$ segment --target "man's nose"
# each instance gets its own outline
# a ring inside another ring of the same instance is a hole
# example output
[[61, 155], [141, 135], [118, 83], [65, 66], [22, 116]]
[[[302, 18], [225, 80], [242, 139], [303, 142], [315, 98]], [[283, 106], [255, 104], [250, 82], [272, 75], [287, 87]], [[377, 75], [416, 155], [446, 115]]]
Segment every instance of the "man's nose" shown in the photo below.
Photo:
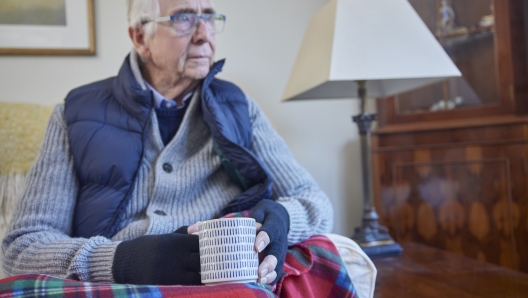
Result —
[[195, 43], [199, 43], [207, 41], [209, 33], [209, 30], [206, 23], [203, 19], [199, 19], [197, 26], [193, 35], [193, 42]]

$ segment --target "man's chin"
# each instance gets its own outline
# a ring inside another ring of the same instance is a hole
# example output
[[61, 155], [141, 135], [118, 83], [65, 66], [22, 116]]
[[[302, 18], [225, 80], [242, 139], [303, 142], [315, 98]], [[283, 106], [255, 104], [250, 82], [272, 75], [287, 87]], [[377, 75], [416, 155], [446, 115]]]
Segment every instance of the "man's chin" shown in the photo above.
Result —
[[203, 67], [191, 69], [186, 70], [185, 75], [187, 77], [196, 80], [200, 80], [205, 78], [209, 72], [210, 68], [208, 65], [207, 67]]
[[185, 72], [186, 76], [195, 79], [202, 79], [206, 77], [209, 72], [211, 65], [211, 61], [208, 59], [191, 59], [193, 60], [188, 60], [185, 66]]

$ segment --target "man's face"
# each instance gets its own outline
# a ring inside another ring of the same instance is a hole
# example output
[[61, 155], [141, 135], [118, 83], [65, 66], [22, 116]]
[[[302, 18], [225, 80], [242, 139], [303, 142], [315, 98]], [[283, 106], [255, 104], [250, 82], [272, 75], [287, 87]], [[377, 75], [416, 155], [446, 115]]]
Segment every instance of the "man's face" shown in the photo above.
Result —
[[[152, 61], [156, 67], [175, 74], [181, 78], [196, 80], [203, 79], [207, 75], [214, 60], [215, 46], [215, 35], [207, 29], [202, 19], [200, 23], [193, 33], [187, 35], [181, 36], [177, 34], [170, 21], [158, 24], [154, 35], [150, 38], [149, 47]], [[160, 10], [160, 16], [167, 16], [177, 13], [192, 13], [201, 14], [214, 13], [214, 10], [209, 0], [159, 0]]]

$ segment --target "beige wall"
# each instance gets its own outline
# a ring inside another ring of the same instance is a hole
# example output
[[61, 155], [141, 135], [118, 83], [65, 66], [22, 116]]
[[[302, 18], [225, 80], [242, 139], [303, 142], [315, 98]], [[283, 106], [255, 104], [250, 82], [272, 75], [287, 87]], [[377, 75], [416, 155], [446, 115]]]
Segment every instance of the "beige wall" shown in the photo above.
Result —
[[[218, 38], [217, 58], [227, 58], [222, 78], [236, 83], [259, 103], [273, 124], [286, 141], [300, 164], [306, 167], [333, 202], [335, 210], [334, 232], [349, 236], [353, 233], [353, 227], [360, 223], [362, 211], [359, 148], [356, 128], [349, 117], [357, 112], [357, 102], [350, 100], [322, 100], [307, 102], [281, 103], [280, 98], [284, 89], [307, 24], [310, 18], [328, 0], [268, 0], [264, 1], [246, 0], [215, 0], [218, 11], [227, 15], [226, 29]], [[45, 104], [60, 103], [70, 89], [83, 84], [115, 75], [124, 57], [131, 47], [126, 31], [125, 0], [95, 0], [97, 55], [90, 57], [24, 57], [0, 56], [0, 100], [16, 102], [35, 102]]]

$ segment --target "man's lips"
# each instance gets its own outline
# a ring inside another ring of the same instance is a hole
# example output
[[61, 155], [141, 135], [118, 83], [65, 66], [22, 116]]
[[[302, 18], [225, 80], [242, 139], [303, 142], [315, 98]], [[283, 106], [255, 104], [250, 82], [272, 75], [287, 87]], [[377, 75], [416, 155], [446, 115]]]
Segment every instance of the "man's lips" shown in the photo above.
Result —
[[190, 56], [187, 58], [192, 59], [209, 59], [209, 56], [203, 55], [193, 55], [195, 56]]

